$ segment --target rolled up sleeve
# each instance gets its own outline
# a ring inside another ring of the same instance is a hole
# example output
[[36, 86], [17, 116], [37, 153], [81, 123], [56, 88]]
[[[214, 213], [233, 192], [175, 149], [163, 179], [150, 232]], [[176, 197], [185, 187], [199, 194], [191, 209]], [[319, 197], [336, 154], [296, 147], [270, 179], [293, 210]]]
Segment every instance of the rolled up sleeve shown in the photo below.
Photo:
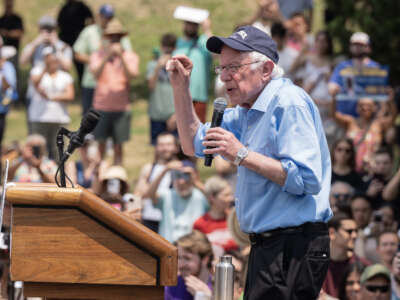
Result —
[[290, 105], [286, 107], [278, 107], [275, 116], [279, 122], [277, 122], [278, 127], [277, 142], [277, 152], [283, 168], [287, 174], [286, 180], [282, 188], [282, 190], [295, 195], [312, 194], [318, 194], [322, 187], [322, 161], [319, 141], [316, 130], [313, 116], [309, 108], [305, 106]]
[[202, 143], [206, 134], [207, 131], [210, 127], [210, 123], [205, 123], [207, 124], [201, 124], [198, 129], [194, 138], [193, 143], [196, 157], [204, 158], [204, 155], [203, 151], [205, 148]]

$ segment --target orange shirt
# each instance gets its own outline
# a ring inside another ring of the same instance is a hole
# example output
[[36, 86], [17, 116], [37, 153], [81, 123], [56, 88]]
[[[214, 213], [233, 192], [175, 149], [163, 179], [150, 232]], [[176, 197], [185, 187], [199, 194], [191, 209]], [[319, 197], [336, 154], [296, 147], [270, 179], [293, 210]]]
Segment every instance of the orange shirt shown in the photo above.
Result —
[[[106, 62], [102, 72], [98, 78], [93, 101], [93, 108], [104, 111], [115, 112], [126, 111], [130, 109], [129, 92], [130, 87], [129, 80], [124, 71], [121, 57], [116, 56]], [[138, 57], [134, 52], [128, 51], [124, 51], [122, 55], [127, 67], [133, 70], [137, 69]], [[92, 54], [90, 58], [90, 68], [92, 72], [100, 66], [106, 54], [101, 50]]]

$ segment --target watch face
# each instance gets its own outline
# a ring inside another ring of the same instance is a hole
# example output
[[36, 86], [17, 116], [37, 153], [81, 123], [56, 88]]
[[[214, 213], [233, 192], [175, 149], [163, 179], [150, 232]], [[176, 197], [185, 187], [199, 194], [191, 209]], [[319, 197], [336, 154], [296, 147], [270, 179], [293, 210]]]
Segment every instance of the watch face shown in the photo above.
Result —
[[242, 158], [246, 156], [248, 152], [249, 151], [245, 148], [242, 148], [238, 151], [237, 156], [241, 158]]

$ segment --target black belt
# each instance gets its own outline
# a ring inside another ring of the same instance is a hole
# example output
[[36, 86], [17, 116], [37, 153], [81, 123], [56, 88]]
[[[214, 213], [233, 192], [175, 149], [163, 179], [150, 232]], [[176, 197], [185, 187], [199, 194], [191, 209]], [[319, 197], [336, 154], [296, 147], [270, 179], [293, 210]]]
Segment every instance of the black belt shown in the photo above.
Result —
[[279, 235], [284, 234], [299, 233], [322, 232], [327, 232], [327, 224], [322, 222], [316, 222], [314, 223], [308, 222], [301, 225], [293, 227], [279, 228], [264, 232], [260, 233], [249, 233], [249, 238], [251, 242], [252, 245], [254, 245], [265, 240], [266, 239]]

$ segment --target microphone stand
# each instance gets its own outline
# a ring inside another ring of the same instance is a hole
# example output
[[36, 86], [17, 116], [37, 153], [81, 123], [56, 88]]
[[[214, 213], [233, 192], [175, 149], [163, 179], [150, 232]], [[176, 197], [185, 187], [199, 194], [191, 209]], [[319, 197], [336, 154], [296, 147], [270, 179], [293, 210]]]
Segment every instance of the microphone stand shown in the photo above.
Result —
[[63, 127], [61, 127], [58, 132], [57, 135], [57, 144], [59, 155], [59, 160], [60, 180], [60, 184], [59, 188], [60, 187], [66, 188], [66, 179], [65, 170], [64, 166], [66, 159], [62, 159], [64, 158], [64, 138], [62, 137], [66, 136], [70, 139], [72, 134], [70, 131]]

